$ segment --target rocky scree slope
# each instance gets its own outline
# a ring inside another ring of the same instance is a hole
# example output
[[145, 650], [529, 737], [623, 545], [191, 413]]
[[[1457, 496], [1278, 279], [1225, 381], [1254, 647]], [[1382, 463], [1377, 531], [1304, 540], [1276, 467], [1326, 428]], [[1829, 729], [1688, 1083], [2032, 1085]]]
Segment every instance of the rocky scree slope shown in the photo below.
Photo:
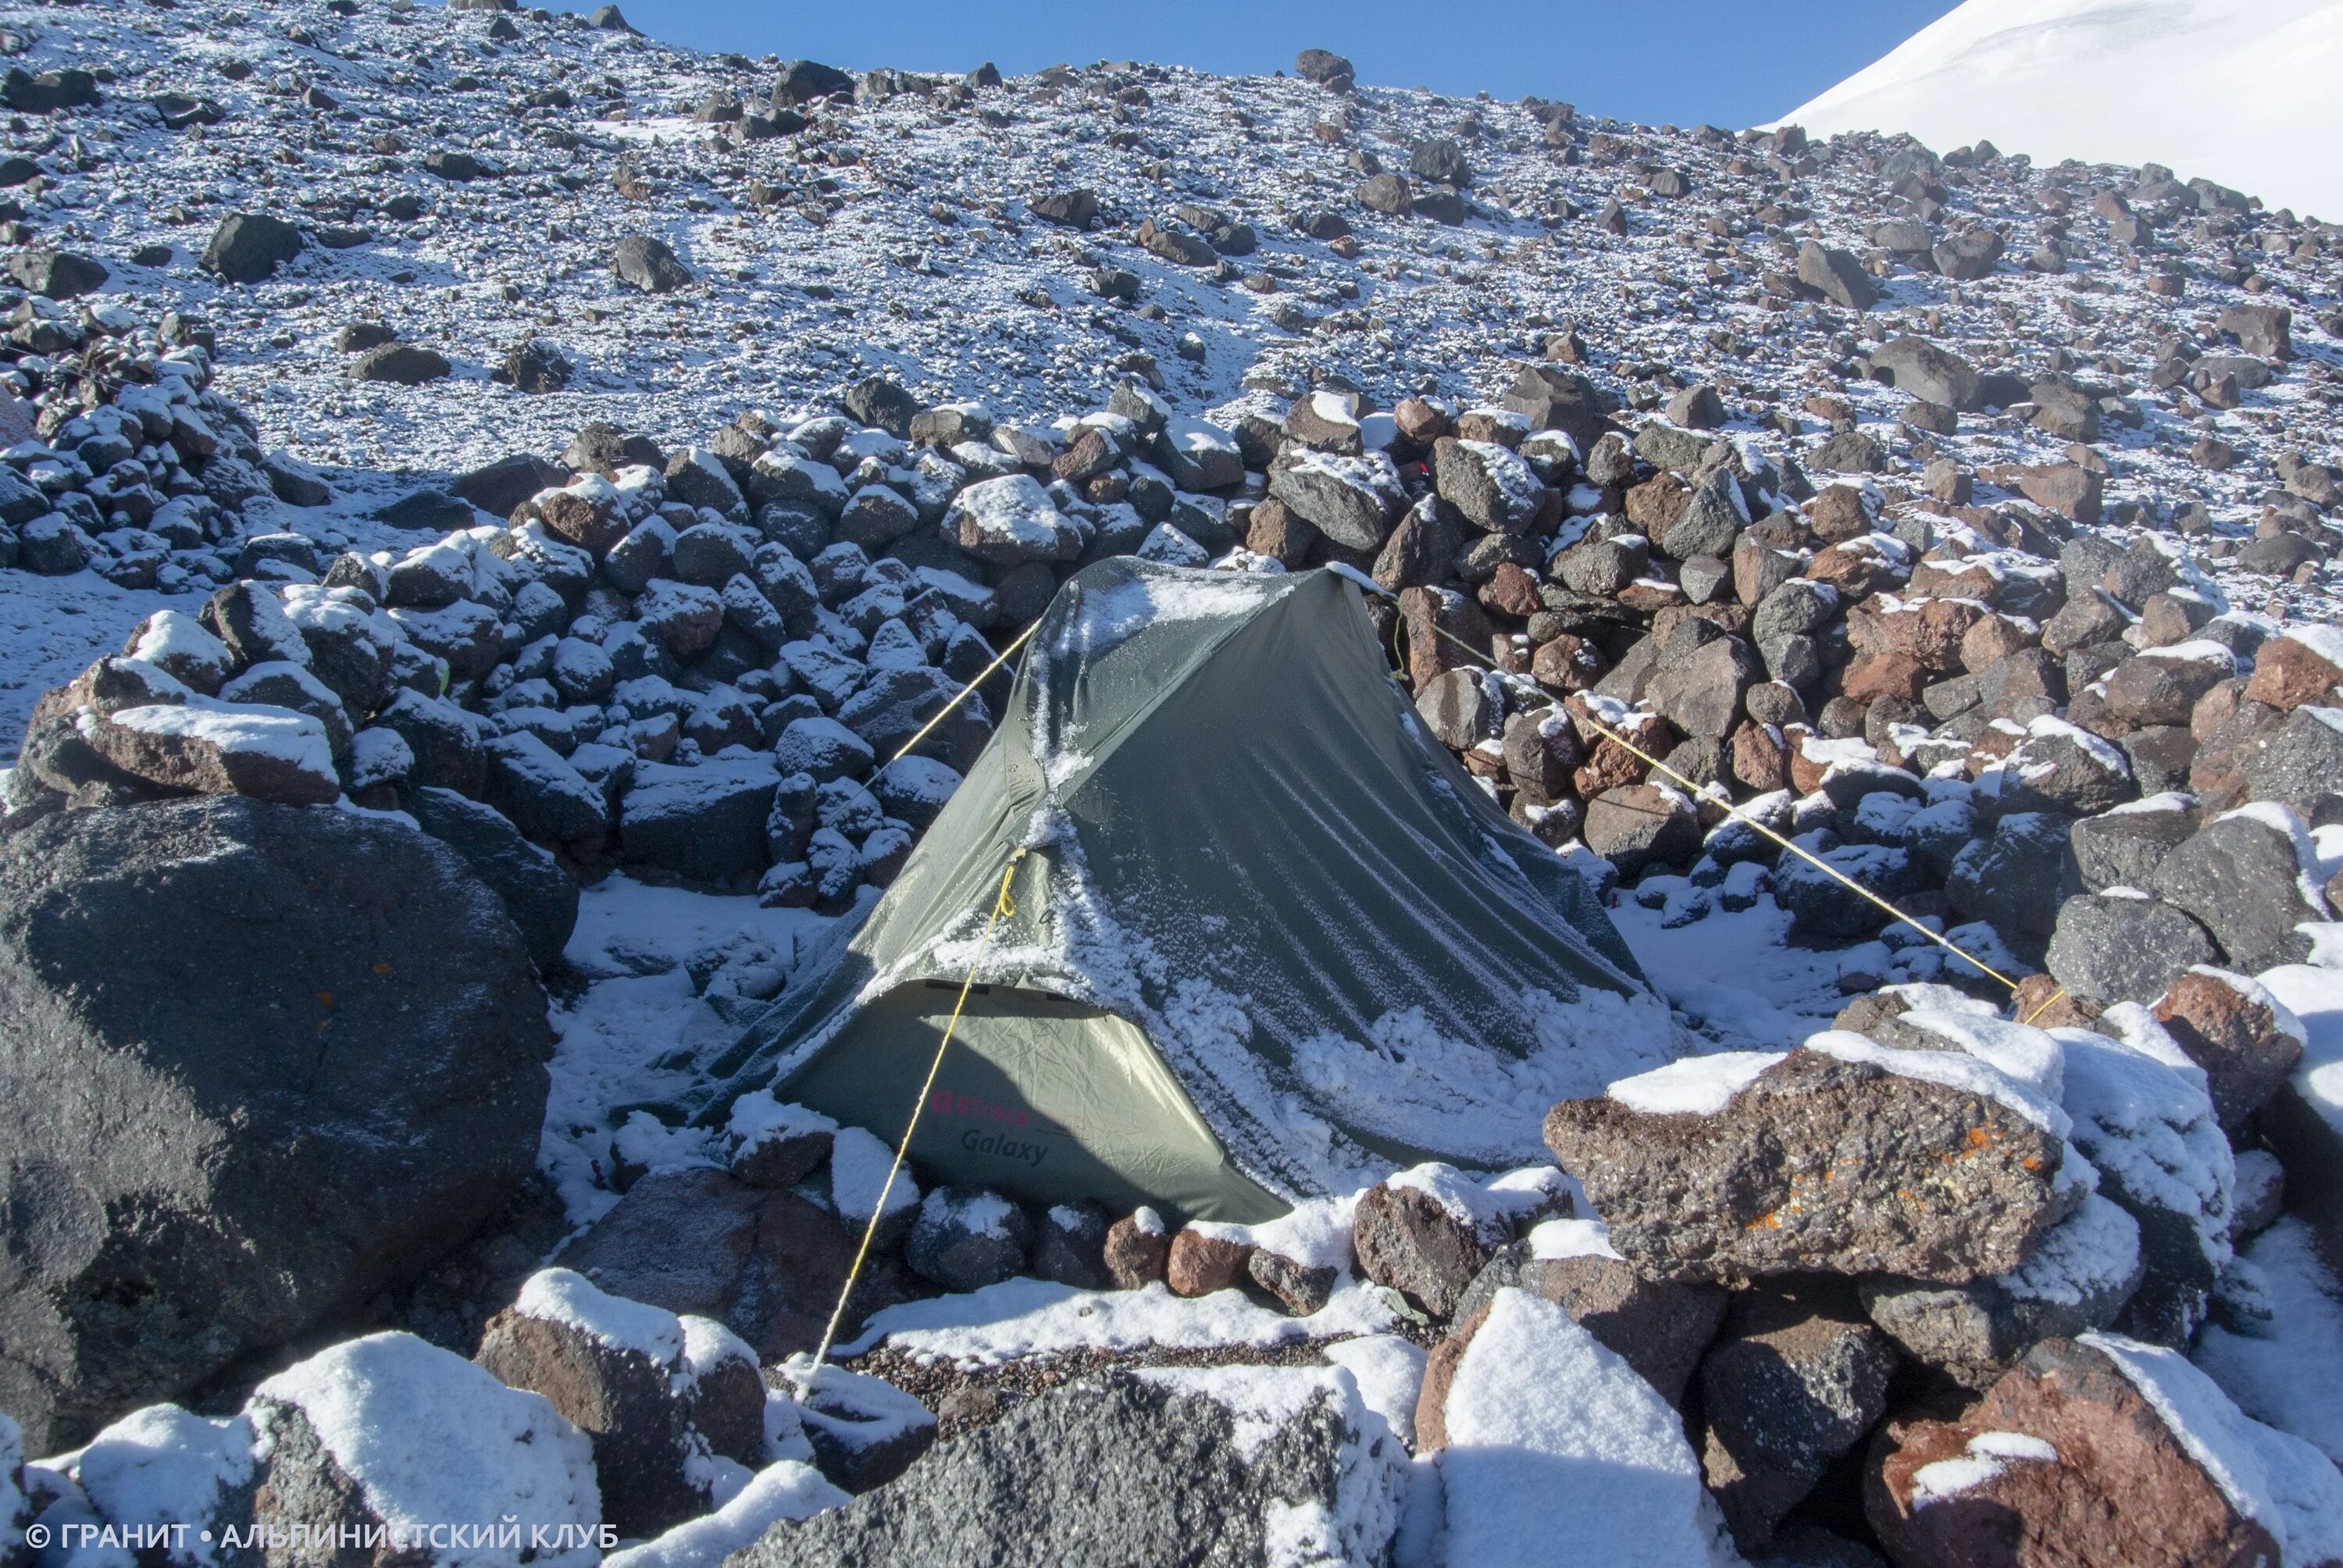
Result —
[[[1549, 1172], [1505, 1191], [1439, 1170], [1343, 1200], [1343, 1217], [1309, 1243], [1145, 1217], [1026, 1213], [995, 1196], [910, 1194], [860, 1312], [1014, 1283], [1027, 1271], [1141, 1301], [1208, 1302], [1232, 1286], [1303, 1325], [1375, 1288], [1443, 1325], [1445, 1392], [1390, 1434], [1533, 1433], [1565, 1459], [1579, 1422], [1476, 1405], [1483, 1357], [1534, 1354], [1622, 1411], [1629, 1385], [1604, 1382], [1614, 1355], [1667, 1407], [1701, 1380], [1693, 1442], [1652, 1451], [1686, 1482], [1671, 1505], [1749, 1549], [1814, 1528], [1876, 1543], [1901, 1563], [1959, 1560], [1936, 1508], [1939, 1441], [1965, 1475], [2014, 1478], [1980, 1507], [2055, 1518], [2131, 1483], [2041, 1411], [2072, 1385], [2167, 1468], [2150, 1496], [2240, 1549], [2323, 1552], [2317, 1469], [2150, 1346], [2187, 1345], [2208, 1314], [2254, 1322], [2235, 1249], [2294, 1191], [2308, 1220], [2338, 1166], [2332, 1088], [2280, 992], [2316, 974], [2339, 870], [2325, 235], [2156, 171], [2056, 170], [1970, 150], [1596, 128], [1546, 110], [1534, 147], [1455, 128], [1410, 152], [1406, 212], [1291, 246], [1386, 259], [1465, 239], [1498, 248], [1528, 237], [1487, 199], [1466, 147], [1570, 181], [1609, 178], [1617, 211], [1557, 217], [1522, 264], [1641, 265], [1704, 247], [1718, 273], [1685, 315], [1614, 301], [1468, 370], [1461, 396], [1323, 356], [1344, 328], [1277, 337], [1241, 397], [1188, 412], [1162, 363], [1131, 363], [1098, 396], [993, 407], [931, 364], [770, 397], [718, 425], [577, 421], [568, 395], [424, 383], [565, 422], [535, 449], [476, 449], [420, 488], [271, 456], [271, 404], [240, 420], [191, 307], [153, 325], [137, 308], [26, 300], [11, 349], [30, 438], [0, 457], [41, 506], [17, 535], [80, 558], [7, 579], [28, 600], [91, 573], [137, 600], [91, 651], [106, 656], [43, 699], [9, 777], [9, 854], [240, 809], [330, 838], [391, 831], [478, 899], [499, 897], [465, 937], [558, 980], [578, 885], [612, 869], [832, 911], [882, 886], [982, 740], [982, 693], [919, 755], [880, 766], [1085, 560], [1123, 551], [1228, 570], [1339, 565], [1369, 577], [1424, 723], [1544, 839], [1664, 926], [1768, 912], [1798, 941], [1836, 949], [1844, 1032], [1564, 1103], [1548, 1138], [1609, 1229], [1536, 1231], [1564, 1208]], [[869, 1152], [787, 1107], [716, 1135], [614, 1118], [605, 1179], [625, 1197], [563, 1255], [614, 1296], [722, 1322], [769, 1369], [818, 1332]], [[492, 1273], [456, 1352], [538, 1391], [568, 1429], [404, 1342], [329, 1354], [478, 1395], [453, 1428], [393, 1423], [426, 1450], [453, 1429], [593, 1437], [616, 1395], [573, 1398], [534, 1330], [492, 1355], [478, 1322], [555, 1238]], [[1625, 733], [2018, 979], [2016, 1000], [1668, 781], [1594, 726]], [[803, 1451], [854, 1488], [905, 1473], [926, 1422], [880, 1387], [856, 1384]], [[830, 1498], [683, 1462], [681, 1492], [626, 1526], [699, 1513], [696, 1551], [745, 1545], [785, 1510]], [[605, 1324], [566, 1282], [513, 1307], [642, 1353], [672, 1392], [704, 1331]], [[1381, 1461], [1332, 1440], [1302, 1463], [1348, 1534], [1395, 1527]], [[242, 1420], [304, 1408], [317, 1440], [278, 1449], [326, 1457], [271, 1496], [354, 1507], [334, 1409], [263, 1386]], [[139, 1402], [195, 1387], [236, 1357], [209, 1345], [134, 1387], [82, 1390], [53, 1447]], [[19, 106], [90, 148], [121, 93], [27, 71]], [[1128, 256], [1144, 279], [1220, 276], [1216, 238], [1168, 214]], [[1844, 1142], [1845, 1191], [1818, 1201], [1773, 1135], [1808, 1117]], [[56, 1518], [129, 1519], [87, 1463], [25, 1473]], [[1228, 85], [1347, 125], [1383, 96], [1342, 81]], [[115, 1320], [68, 1319], [40, 1376], [78, 1389]], [[831, 80], [840, 126], [958, 100]], [[1785, 1436], [1768, 1378], [1814, 1346], [1811, 1432]], [[743, 1019], [789, 981], [785, 964], [710, 973], [704, 983]], [[1452, 1525], [1523, 1490], [1435, 1461]], [[776, 1416], [713, 1452], [745, 1469], [796, 1462]], [[315, 996], [309, 955], [257, 951], [239, 980]], [[123, 1025], [78, 1013], [47, 1070], [118, 1047]], [[969, 87], [1075, 106], [1113, 74]], [[330, 25], [493, 27], [483, 13], [341, 17]], [[2268, 1459], [2258, 1491], [2215, 1452], [2208, 1423]], [[253, 1304], [254, 1340], [341, 1313]], [[1752, 301], [1727, 301], [1736, 265], [1779, 239], [1779, 265], [1750, 266]], [[672, 279], [648, 246], [617, 253], [613, 274]], [[1976, 1390], [2011, 1425], [1943, 1424]], [[608, 1451], [542, 1483], [587, 1518], [578, 1483]], [[206, 522], [176, 538], [142, 524], [180, 506]], [[339, 1390], [375, 1386], [362, 1364], [316, 1369]], [[37, 242], [18, 275], [63, 290]], [[669, 1405], [642, 1417], [699, 1453]], [[1926, 1221], [1897, 1196], [1929, 1171]]]

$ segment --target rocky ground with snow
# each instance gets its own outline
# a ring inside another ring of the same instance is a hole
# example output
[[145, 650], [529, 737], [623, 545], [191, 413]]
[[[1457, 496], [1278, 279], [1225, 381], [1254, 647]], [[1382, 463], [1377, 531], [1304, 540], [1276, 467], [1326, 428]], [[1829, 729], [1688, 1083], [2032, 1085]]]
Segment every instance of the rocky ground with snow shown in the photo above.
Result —
[[[939, 79], [689, 54], [585, 17], [333, 3], [1, 9], [10, 325], [0, 352], [0, 710], [14, 753], [0, 850], [0, 1563], [238, 1563], [355, 1536], [434, 1563], [996, 1560], [1512, 1563], [2343, 1562], [2343, 633], [2336, 629], [2343, 235], [2204, 181], [1865, 138], [1658, 128], [1363, 85], [1332, 55], [1242, 81], [1135, 64]], [[1201, 570], [1350, 573], [1429, 734], [1599, 893], [1696, 1053], [1558, 1106], [1510, 1173], [1421, 1166], [1248, 1229], [896, 1183], [829, 1369], [808, 1368], [886, 1179], [883, 1144], [761, 1093], [705, 1127], [667, 1114], [880, 896], [987, 741], [1010, 677], [977, 680], [1084, 565], [1121, 553]]]

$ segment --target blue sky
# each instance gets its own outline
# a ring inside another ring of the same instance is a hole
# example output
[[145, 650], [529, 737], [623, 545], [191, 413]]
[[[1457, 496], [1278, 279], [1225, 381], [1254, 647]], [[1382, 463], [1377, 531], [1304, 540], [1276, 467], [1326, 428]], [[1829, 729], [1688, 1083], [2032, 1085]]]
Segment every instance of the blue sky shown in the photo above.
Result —
[[965, 70], [988, 58], [1012, 75], [1054, 63], [1135, 58], [1232, 74], [1289, 69], [1300, 47], [1326, 46], [1351, 57], [1363, 82], [1513, 99], [1528, 94], [1571, 102], [1584, 110], [1651, 123], [1714, 123], [1735, 128], [1775, 118], [1877, 57], [1955, 6], [1955, 0], [1493, 0], [1463, 5], [1400, 4], [1393, 0], [886, 0], [811, 5], [732, 0], [618, 0], [630, 23], [657, 38], [698, 48], [818, 59], [851, 69]]

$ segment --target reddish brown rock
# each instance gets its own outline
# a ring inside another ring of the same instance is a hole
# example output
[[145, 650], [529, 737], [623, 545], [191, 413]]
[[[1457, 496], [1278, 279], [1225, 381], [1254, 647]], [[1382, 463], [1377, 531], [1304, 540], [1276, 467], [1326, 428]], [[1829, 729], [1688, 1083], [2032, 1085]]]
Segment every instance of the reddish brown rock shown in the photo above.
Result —
[[1173, 1293], [1185, 1297], [1200, 1297], [1233, 1286], [1248, 1277], [1248, 1264], [1254, 1250], [1250, 1244], [1205, 1234], [1192, 1227], [1182, 1229], [1171, 1241], [1164, 1277]]
[[1473, 654], [1490, 649], [1493, 633], [1485, 615], [1473, 600], [1453, 589], [1418, 587], [1406, 589], [1399, 595], [1399, 608], [1406, 627], [1410, 682], [1419, 691], [1447, 669], [1461, 668], [1481, 668], [1485, 666]]
[[1302, 566], [1319, 536], [1316, 528], [1292, 514], [1283, 503], [1273, 498], [1262, 501], [1252, 511], [1247, 527], [1246, 548], [1255, 554], [1273, 558], [1291, 568]]
[[1859, 487], [1845, 484], [1834, 484], [1824, 487], [1804, 507], [1809, 526], [1815, 537], [1831, 545], [1856, 538], [1873, 531], [1873, 521]]
[[1414, 1421], [1414, 1451], [1419, 1456], [1433, 1453], [1447, 1446], [1444, 1413], [1446, 1400], [1463, 1354], [1488, 1315], [1489, 1307], [1485, 1302], [1451, 1330], [1450, 1333], [1429, 1354], [1416, 1402]]
[[1992, 476], [1996, 482], [2011, 485], [2030, 500], [2075, 522], [2089, 525], [2098, 522], [2104, 482], [2102, 475], [2077, 463], [2006, 468]]
[[317, 719], [280, 709], [216, 705], [206, 710], [187, 703], [128, 708], [95, 719], [82, 733], [92, 749], [114, 768], [171, 792], [243, 795], [279, 804], [297, 806], [328, 804], [341, 793], [323, 728]]
[[1649, 765], [1612, 739], [1604, 738], [1597, 741], [1585, 764], [1576, 769], [1573, 777], [1573, 787], [1582, 798], [1591, 799], [1610, 789], [1640, 783], [1649, 775]]
[[2199, 699], [2190, 713], [2189, 727], [2192, 738], [2202, 746], [2225, 723], [2237, 714], [2250, 678], [2234, 677], [2217, 685]]
[[1501, 411], [1471, 408], [1457, 416], [1454, 421], [1454, 433], [1458, 439], [1493, 443], [1512, 448], [1519, 447], [1524, 433], [1518, 424]]
[[2038, 972], [2022, 979], [2012, 999], [2009, 1012], [2012, 1019], [2043, 1029], [2092, 1027], [2102, 1010], [2088, 1001], [2068, 996], [2051, 975]]
[[732, 1151], [728, 1166], [732, 1175], [748, 1187], [772, 1190], [787, 1190], [809, 1177], [830, 1158], [833, 1131], [818, 1126], [799, 1131], [765, 1136], [739, 1143]]
[[1539, 596], [1537, 580], [1521, 567], [1511, 562], [1502, 562], [1487, 583], [1482, 585], [1477, 596], [1481, 603], [1491, 610], [1517, 618], [1524, 618], [1538, 612], [1544, 606]]
[[1584, 638], [1565, 632], [1539, 646], [1532, 658], [1531, 674], [1542, 686], [1564, 693], [1591, 689], [1608, 668], [1599, 649]]
[[[1582, 797], [1591, 798], [1607, 789], [1642, 782], [1649, 774], [1649, 766], [1587, 721], [1587, 711], [1570, 701], [1564, 705], [1581, 724], [1582, 739], [1589, 745], [1588, 761], [1574, 774], [1574, 787]], [[1680, 739], [1664, 719], [1653, 714], [1635, 714], [1618, 726], [1605, 725], [1642, 751], [1653, 757], [1665, 757]]]
[[1370, 1280], [1400, 1292], [1423, 1311], [1437, 1318], [1450, 1317], [1469, 1285], [1489, 1261], [1492, 1248], [1471, 1223], [1451, 1213], [1429, 1194], [1413, 1187], [1394, 1187], [1385, 1183], [1370, 1189], [1360, 1200], [1354, 1213], [1353, 1241], [1362, 1273]]
[[2236, 978], [2197, 969], [2180, 977], [2154, 1005], [2153, 1011], [2183, 1050], [2206, 1071], [2214, 1109], [2224, 1128], [2239, 1128], [2274, 1095], [2299, 1061], [2305, 1044], [2299, 1036], [2282, 1026], [2259, 986], [2243, 990]]
[[1842, 696], [1866, 703], [1883, 697], [1895, 697], [1916, 701], [1926, 686], [1933, 683], [1936, 672], [1909, 654], [1896, 650], [1862, 655], [1848, 665], [1843, 677]]
[[2040, 641], [2041, 632], [2030, 623], [1998, 615], [1985, 615], [1976, 619], [1962, 636], [1958, 655], [1959, 668], [1970, 674], [1981, 673], [2004, 658]]
[[[1835, 762], [1825, 755], [1820, 756], [1809, 752], [1806, 742], [1815, 739], [1804, 726], [1793, 726], [1785, 729], [1785, 739], [1788, 743], [1788, 768], [1792, 788], [1804, 796], [1821, 789]], [[1816, 741], [1835, 747], [1840, 743]]]
[[1659, 539], [1682, 518], [1691, 504], [1692, 491], [1673, 474], [1664, 472], [1627, 490], [1624, 506], [1629, 522], [1648, 538]]
[[1939, 597], [1973, 598], [1990, 603], [2004, 580], [1995, 568], [1986, 562], [1971, 560], [1940, 561], [1924, 560], [1913, 568], [1909, 581], [1910, 592]]
[[628, 1535], [650, 1536], [712, 1507], [704, 1463], [696, 1462], [699, 1442], [723, 1457], [755, 1467], [763, 1456], [765, 1387], [746, 1347], [706, 1368], [682, 1366], [679, 1357], [660, 1363], [641, 1349], [616, 1347], [568, 1322], [529, 1315], [517, 1306], [498, 1314], [487, 1326], [476, 1361], [508, 1386], [539, 1393], [592, 1442], [606, 1521]]
[[1614, 597], [1621, 605], [1640, 614], [1650, 616], [1686, 604], [1682, 589], [1673, 584], [1649, 579], [1638, 579], [1622, 588]]
[[[548, 491], [523, 504], [521, 510], [542, 521], [548, 531], [599, 558], [628, 533], [628, 523], [613, 508], [568, 489]], [[517, 515], [516, 523], [528, 519]]]
[[[1865, 1513], [1897, 1568], [2246, 1568], [2279, 1563], [2279, 1545], [2261, 1525], [2242, 1514], [2118, 1367], [2101, 1352], [2072, 1340], [2050, 1340], [2037, 1346], [1959, 1420], [1891, 1422], [1875, 1446], [1865, 1479]], [[1988, 1473], [1956, 1492], [1924, 1502], [1923, 1468], [1948, 1461], [1982, 1459]]]
[[2281, 636], [2266, 641], [2256, 655], [2255, 668], [2242, 693], [2246, 699], [2288, 711], [2307, 703], [2331, 704], [2334, 689], [2343, 681], [2343, 670], [2296, 638]]
[[1159, 1218], [1150, 1210], [1118, 1220], [1107, 1229], [1102, 1259], [1106, 1272], [1119, 1289], [1134, 1290], [1165, 1279], [1172, 1241]]
[[[2189, 768], [2189, 788], [2207, 813], [2217, 814], [2242, 805], [2252, 796], [2246, 768], [2260, 748], [2288, 719], [2278, 709], [2239, 696], [2229, 717], [2213, 725], [2210, 732], [2199, 737], [2199, 749]], [[2217, 687], [2199, 701], [2209, 702], [2220, 698], [2224, 689]], [[2197, 723], [2192, 713], [2192, 734]]]
[[[816, 1345], [843, 1287], [856, 1243], [834, 1214], [791, 1192], [754, 1190], [721, 1170], [690, 1170], [647, 1174], [631, 1185], [620, 1203], [558, 1253], [556, 1262], [585, 1275], [600, 1290], [638, 1302], [729, 1322], [769, 1363]], [[840, 1326], [850, 1333], [869, 1312], [905, 1298], [914, 1288], [890, 1258], [884, 1267], [866, 1268]]]
[[[817, 1346], [848, 1275], [858, 1239], [832, 1213], [791, 1192], [775, 1192], [766, 1199], [759, 1214], [752, 1271], [761, 1275], [763, 1319], [756, 1342], [759, 1355], [770, 1362]], [[890, 1283], [875, 1271], [866, 1270], [841, 1327], [860, 1322], [860, 1313], [882, 1303]]]
[[1962, 599], [1930, 598], [1906, 605], [1875, 616], [1849, 616], [1849, 637], [1863, 652], [1884, 651], [1903, 654], [1930, 671], [1948, 674], [1961, 668], [1961, 649], [1966, 633], [1989, 617], [1980, 605]]
[[1729, 741], [1730, 768], [1735, 779], [1751, 790], [1766, 793], [1785, 787], [1787, 779], [1787, 750], [1778, 731], [1768, 726], [1745, 721], [1735, 729]]
[[1420, 398], [1402, 399], [1392, 410], [1399, 433], [1405, 439], [1420, 447], [1430, 447], [1435, 440], [1450, 433], [1449, 415], [1433, 405]]
[[1826, 548], [1805, 564], [1802, 576], [1832, 586], [1839, 590], [1843, 599], [1856, 601], [1905, 581], [1905, 574], [1863, 541], [1853, 541]]

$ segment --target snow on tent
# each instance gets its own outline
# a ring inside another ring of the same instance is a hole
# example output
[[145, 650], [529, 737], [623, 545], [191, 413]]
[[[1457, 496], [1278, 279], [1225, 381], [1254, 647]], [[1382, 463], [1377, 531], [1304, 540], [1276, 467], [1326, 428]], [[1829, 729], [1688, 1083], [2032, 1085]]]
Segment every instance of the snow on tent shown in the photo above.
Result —
[[761, 1016], [716, 1066], [699, 1119], [719, 1124], [732, 1101], [756, 1088], [900, 1141], [1011, 859], [1014, 910], [999, 924], [910, 1151], [933, 1176], [1039, 1200], [1153, 1204], [1183, 1217], [1250, 1222], [1277, 1216], [1296, 1198], [1353, 1189], [1423, 1158], [1492, 1169], [1541, 1158], [1540, 1121], [1550, 1105], [1674, 1056], [1670, 1018], [1578, 873], [1516, 826], [1421, 727], [1386, 668], [1357, 586], [1332, 571], [1257, 576], [1172, 568], [1125, 557], [1094, 565], [1066, 584], [1042, 620], [993, 739], [866, 921]]

